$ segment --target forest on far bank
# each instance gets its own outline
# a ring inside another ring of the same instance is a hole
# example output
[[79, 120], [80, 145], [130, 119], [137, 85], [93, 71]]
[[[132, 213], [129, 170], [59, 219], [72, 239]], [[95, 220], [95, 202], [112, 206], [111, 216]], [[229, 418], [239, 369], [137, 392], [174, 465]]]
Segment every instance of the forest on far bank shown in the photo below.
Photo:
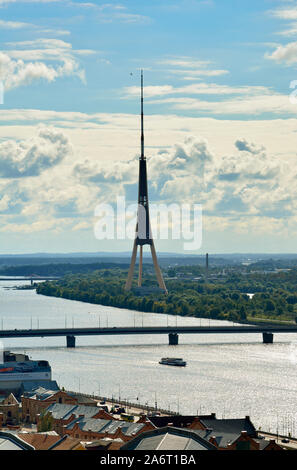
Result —
[[[252, 322], [263, 321], [295, 323], [297, 315], [297, 269], [292, 269], [285, 272], [269, 273], [249, 273], [233, 272], [227, 273], [220, 277], [207, 278], [203, 275], [196, 279], [166, 278], [166, 284], [168, 291], [168, 296], [156, 291], [140, 295], [135, 288], [128, 292], [124, 290], [128, 270], [118, 267], [99, 269], [90, 273], [70, 274], [57, 281], [48, 281], [36, 284], [36, 290], [39, 294], [92, 303], [147, 312], [162, 313], [173, 315], [190, 316], [239, 322]], [[150, 288], [156, 285], [155, 277], [151, 274], [147, 274], [143, 285]], [[254, 294], [251, 298], [248, 294]]]

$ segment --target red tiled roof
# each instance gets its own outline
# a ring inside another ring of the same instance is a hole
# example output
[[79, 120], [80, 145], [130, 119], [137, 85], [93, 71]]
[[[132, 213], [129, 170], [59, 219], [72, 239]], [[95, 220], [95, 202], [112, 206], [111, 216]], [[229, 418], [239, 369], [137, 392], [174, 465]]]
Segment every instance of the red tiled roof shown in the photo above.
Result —
[[47, 450], [62, 438], [58, 435], [53, 435], [38, 433], [19, 433], [18, 436], [21, 439], [31, 445], [37, 450]]

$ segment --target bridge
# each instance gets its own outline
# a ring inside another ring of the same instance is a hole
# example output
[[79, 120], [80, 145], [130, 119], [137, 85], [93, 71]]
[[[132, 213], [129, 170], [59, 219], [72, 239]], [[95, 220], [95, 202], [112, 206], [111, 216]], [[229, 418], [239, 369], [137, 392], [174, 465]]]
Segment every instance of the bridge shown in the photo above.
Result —
[[263, 344], [273, 343], [273, 333], [297, 333], [297, 325], [289, 326], [275, 326], [269, 325], [265, 326], [253, 325], [235, 325], [233, 326], [157, 326], [152, 327], [148, 326], [136, 327], [108, 327], [98, 328], [94, 327], [72, 328], [28, 329], [0, 330], [0, 338], [39, 337], [54, 337], [65, 336], [67, 347], [75, 347], [76, 336], [114, 335], [143, 335], [164, 334], [168, 335], [170, 345], [178, 345], [179, 334], [244, 334], [258, 333], [262, 334]]
[[25, 277], [0, 277], [0, 281], [30, 281], [32, 285], [34, 281], [45, 281], [50, 280], [50, 281], [54, 280], [58, 280], [62, 278], [61, 277], [55, 276], [45, 276], [41, 277], [35, 276], [27, 276]]

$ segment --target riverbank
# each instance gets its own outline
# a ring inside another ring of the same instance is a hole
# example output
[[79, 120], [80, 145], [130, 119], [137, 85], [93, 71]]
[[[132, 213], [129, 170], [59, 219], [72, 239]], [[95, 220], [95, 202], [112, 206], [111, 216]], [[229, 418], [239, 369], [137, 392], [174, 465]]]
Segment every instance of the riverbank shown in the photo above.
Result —
[[[129, 309], [133, 311], [137, 310], [138, 312], [155, 313], [166, 314], [199, 318], [215, 320], [223, 320], [235, 322], [239, 324], [258, 325], [276, 326], [287, 325], [296, 325], [296, 321], [290, 320], [281, 320], [273, 318], [265, 318], [257, 316], [248, 316], [245, 318], [234, 316], [233, 311], [229, 314], [223, 311], [221, 316], [216, 310], [216, 315], [211, 315], [211, 311], [207, 316], [200, 311], [185, 315], [182, 314], [178, 305], [175, 313], [173, 306], [169, 309], [163, 308], [153, 308], [156, 302], [154, 301], [146, 302], [147, 298], [143, 296], [143, 300], [140, 305], [132, 305], [132, 307], [125, 305], [130, 302], [123, 302], [112, 301], [109, 295], [109, 301], [106, 303], [104, 297], [95, 301], [87, 295], [83, 296], [68, 292], [64, 290], [62, 293], [56, 290], [49, 292], [47, 287], [45, 292], [41, 283], [37, 286], [35, 286], [37, 294], [53, 297], [60, 297], [71, 300], [75, 300], [110, 307], [110, 306], [122, 309]], [[149, 310], [148, 304], [152, 306], [152, 310]], [[143, 305], [143, 309], [139, 308]]]
[[[168, 296], [158, 289], [154, 289], [155, 282], [149, 275], [144, 282], [143, 289], [140, 294], [139, 289], [125, 290], [126, 271], [118, 268], [100, 270], [92, 273], [69, 275], [58, 281], [39, 283], [36, 288], [36, 292], [40, 294], [106, 306], [133, 310], [142, 312], [161, 313], [186, 317], [193, 317], [253, 324], [257, 322], [279, 324], [293, 324], [297, 316], [297, 294], [295, 294], [297, 282], [297, 270], [273, 276], [243, 276], [231, 274], [219, 279], [214, 279], [207, 282], [203, 279], [198, 280], [166, 279]], [[254, 291], [254, 295], [245, 293]]]

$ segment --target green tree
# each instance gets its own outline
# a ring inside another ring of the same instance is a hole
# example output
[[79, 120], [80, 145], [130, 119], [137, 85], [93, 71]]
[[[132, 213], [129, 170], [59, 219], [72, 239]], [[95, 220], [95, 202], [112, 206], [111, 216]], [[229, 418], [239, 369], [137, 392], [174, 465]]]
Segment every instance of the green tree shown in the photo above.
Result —
[[268, 300], [266, 301], [265, 310], [270, 312], [275, 310], [275, 304], [270, 300]]
[[54, 418], [53, 420], [52, 414], [48, 412], [46, 413], [43, 411], [40, 415], [40, 417], [38, 423], [38, 432], [44, 432], [51, 431], [53, 428]]

